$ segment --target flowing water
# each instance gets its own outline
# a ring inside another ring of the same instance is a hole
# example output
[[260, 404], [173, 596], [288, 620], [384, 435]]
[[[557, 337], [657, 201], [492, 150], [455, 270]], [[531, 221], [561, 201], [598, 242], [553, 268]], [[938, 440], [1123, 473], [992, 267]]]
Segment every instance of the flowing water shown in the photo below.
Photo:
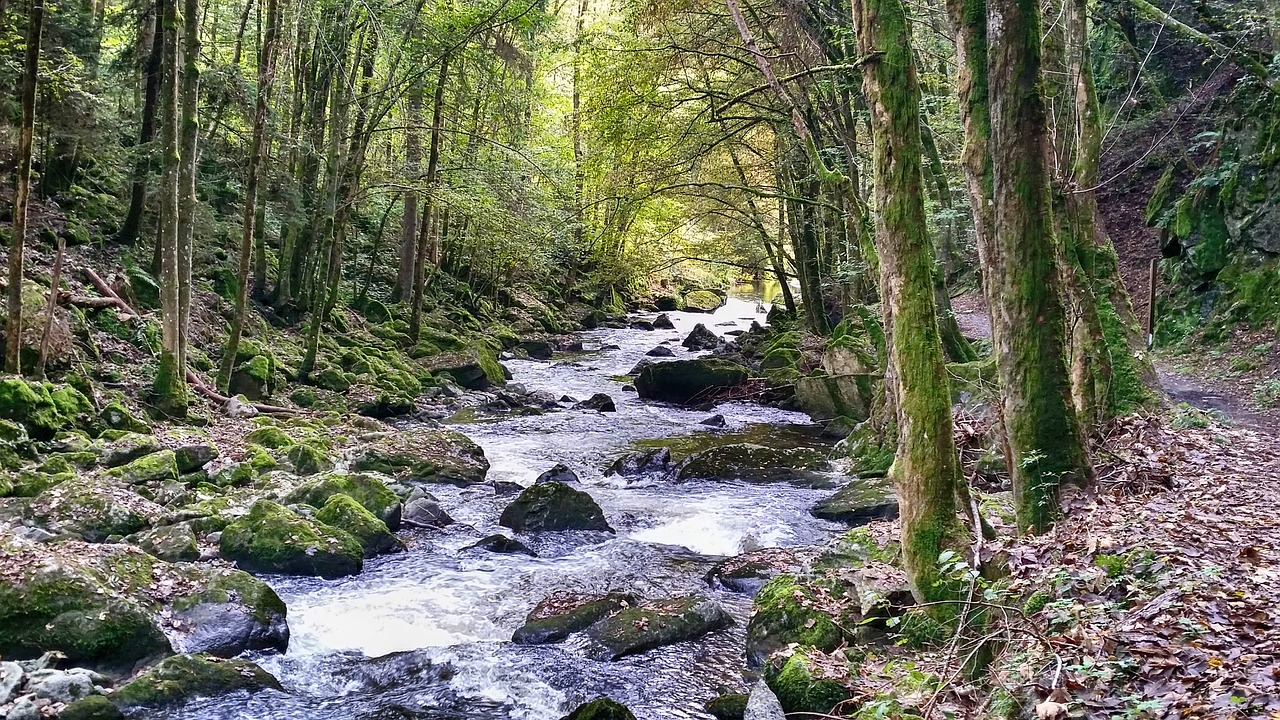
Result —
[[[629, 705], [640, 720], [707, 717], [701, 705], [721, 691], [744, 688], [744, 628], [750, 603], [747, 597], [709, 588], [702, 578], [715, 559], [753, 549], [814, 544], [837, 532], [837, 526], [812, 518], [807, 508], [831, 491], [798, 488], [783, 484], [632, 482], [603, 476], [602, 467], [635, 443], [671, 438], [676, 453], [694, 446], [746, 440], [791, 447], [821, 442], [806, 416], [748, 403], [726, 403], [707, 411], [642, 402], [618, 381], [651, 347], [668, 340], [679, 358], [689, 355], [678, 343], [698, 321], [722, 333], [762, 320], [758, 298], [738, 295], [712, 315], [670, 313], [676, 330], [599, 330], [582, 334], [583, 341], [613, 348], [550, 362], [509, 361], [515, 380], [529, 388], [582, 398], [604, 391], [617, 401], [617, 413], [570, 410], [456, 426], [481, 445], [492, 465], [490, 479], [527, 484], [558, 461], [574, 469], [618, 533], [614, 536], [559, 534], [525, 539], [541, 556], [505, 555], [462, 549], [480, 537], [500, 531], [496, 519], [511, 496], [496, 497], [492, 487], [431, 487], [457, 523], [446, 530], [407, 534], [409, 551], [369, 561], [360, 575], [330, 582], [314, 578], [267, 577], [288, 605], [292, 638], [287, 654], [254, 658], [280, 679], [287, 691], [197, 700], [164, 718], [459, 718], [555, 720], [580, 703], [604, 694]], [[626, 590], [651, 598], [694, 592], [713, 595], [739, 620], [733, 629], [614, 662], [590, 661], [578, 645], [516, 646], [508, 640], [536, 602], [558, 589], [591, 592]], [[716, 429], [700, 423], [714, 412], [725, 416], [728, 426]]]

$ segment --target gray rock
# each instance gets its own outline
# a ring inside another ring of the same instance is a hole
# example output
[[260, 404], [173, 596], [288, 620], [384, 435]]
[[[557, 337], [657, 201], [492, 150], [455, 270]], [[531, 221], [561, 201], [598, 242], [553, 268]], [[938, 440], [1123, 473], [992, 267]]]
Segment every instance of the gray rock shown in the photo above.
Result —
[[33, 695], [27, 695], [17, 699], [7, 712], [6, 720], [44, 720], [45, 716], [40, 710], [51, 703], [47, 700], [37, 698]]
[[566, 465], [558, 463], [548, 470], [539, 475], [535, 481], [535, 484], [550, 482], [554, 482], [575, 483], [579, 482], [579, 478], [575, 472]]
[[762, 679], [751, 689], [743, 718], [747, 720], [785, 720], [785, 714], [778, 699]]
[[616, 660], [668, 645], [699, 638], [709, 633], [732, 625], [733, 621], [726, 610], [716, 601], [700, 596], [685, 596], [651, 602], [639, 607], [626, 608], [592, 626], [587, 632], [593, 646], [589, 652], [596, 660]]
[[209, 442], [185, 444], [175, 449], [177, 465], [180, 473], [191, 473], [203, 467], [209, 462], [219, 457], [219, 449]]
[[580, 530], [612, 531], [600, 507], [588, 493], [577, 490], [562, 482], [549, 482], [530, 487], [504, 509], [498, 523], [518, 532]]
[[661, 329], [673, 329], [675, 328], [674, 324], [670, 318], [666, 313], [663, 313], [658, 315], [652, 323], [654, 328]]
[[596, 393], [588, 399], [574, 405], [572, 409], [579, 410], [593, 410], [601, 412], [616, 412], [616, 406], [614, 400], [608, 395], [604, 393]]
[[634, 451], [616, 459], [605, 471], [606, 476], [618, 475], [628, 477], [657, 472], [668, 472], [672, 466], [672, 460], [669, 449], [665, 447], [641, 451]]
[[424, 497], [413, 500], [405, 505], [401, 519], [401, 523], [412, 527], [429, 528], [439, 528], [452, 524], [454, 520], [435, 499], [429, 499]]
[[149, 554], [167, 562], [180, 562], [193, 561], [199, 559], [199, 549], [195, 534], [188, 524], [182, 523], [143, 531], [130, 536], [125, 540], [139, 547]]
[[715, 414], [701, 421], [699, 424], [712, 427], [724, 427], [728, 424], [725, 418], [722, 414]]
[[247, 399], [242, 398], [242, 396], [235, 396], [230, 399], [224, 407], [223, 411], [226, 416], [232, 418], [249, 418], [258, 415], [258, 410], [250, 404]]
[[27, 681], [27, 691], [39, 698], [44, 698], [54, 702], [69, 703], [86, 697], [94, 692], [93, 682], [89, 676], [84, 674], [75, 674], [49, 669], [32, 672]]
[[477, 549], [499, 554], [522, 554], [537, 558], [536, 553], [518, 540], [499, 534], [493, 534], [463, 549]]
[[673, 357], [675, 354], [671, 348], [660, 345], [646, 352], [646, 355], [652, 357]]
[[723, 342], [717, 334], [709, 329], [704, 324], [698, 323], [684, 340], [681, 345], [690, 350], [711, 350], [720, 346]]
[[0, 705], [6, 704], [14, 697], [25, 678], [25, 672], [19, 664], [14, 662], [0, 662]]

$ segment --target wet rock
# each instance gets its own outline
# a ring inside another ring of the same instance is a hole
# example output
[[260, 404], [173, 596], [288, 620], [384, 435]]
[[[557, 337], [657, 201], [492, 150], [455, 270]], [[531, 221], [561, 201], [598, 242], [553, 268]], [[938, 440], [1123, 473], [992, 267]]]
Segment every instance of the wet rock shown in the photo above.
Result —
[[856, 527], [878, 520], [888, 520], [898, 518], [899, 506], [891, 487], [882, 479], [867, 478], [854, 480], [850, 482], [831, 496], [817, 503], [809, 512], [814, 516], [821, 519], [844, 523], [852, 527]]
[[639, 397], [680, 404], [690, 404], [700, 401], [710, 400], [727, 389], [743, 385], [751, 376], [746, 368], [734, 362], [711, 358], [699, 358], [649, 364], [641, 369], [635, 382]]
[[500, 517], [499, 524], [519, 532], [574, 530], [612, 531], [599, 506], [588, 493], [577, 490], [562, 482], [549, 482], [530, 487], [522, 492], [518, 498], [505, 508]]
[[558, 463], [548, 470], [539, 475], [535, 480], [535, 484], [550, 482], [575, 483], [579, 483], [579, 478], [575, 472], [566, 465]]
[[747, 704], [744, 709], [743, 720], [785, 720], [785, 714], [777, 697], [762, 678], [753, 686], [748, 696]]
[[654, 301], [654, 305], [657, 310], [665, 312], [675, 311], [683, 309], [683, 300], [674, 296], [666, 295], [656, 297]]
[[219, 545], [222, 556], [251, 572], [277, 573], [300, 575], [316, 575], [326, 578], [335, 578], [358, 573], [363, 567], [364, 550], [359, 541], [347, 532], [313, 522], [274, 502], [259, 499], [246, 517], [230, 524], [223, 530]]
[[714, 292], [707, 290], [696, 290], [686, 294], [684, 297], [685, 311], [692, 312], [712, 313], [717, 309], [724, 304], [724, 298], [720, 295]]
[[484, 482], [489, 466], [482, 449], [467, 437], [451, 430], [422, 428], [411, 432], [393, 433], [372, 441], [353, 455], [351, 465], [354, 470], [377, 472], [408, 481], [470, 485]]
[[622, 386], [622, 391], [628, 393], [635, 393], [636, 391], [634, 385], [627, 384]]
[[625, 593], [609, 593], [602, 596], [568, 594], [553, 595], [539, 602], [526, 618], [526, 623], [514, 632], [512, 642], [525, 645], [554, 643], [563, 641], [573, 633], [583, 631], [607, 617], [622, 610], [640, 604], [637, 597]]
[[647, 357], [642, 358], [628, 371], [628, 375], [635, 376], [640, 374], [645, 368], [657, 363], [657, 361]]
[[285, 604], [270, 586], [243, 571], [199, 565], [176, 566], [182, 576], [197, 589], [176, 599], [170, 614], [174, 621], [168, 631], [174, 651], [189, 653], [205, 653], [222, 657], [232, 657], [248, 651], [270, 651], [283, 652], [287, 649], [290, 635]]
[[654, 328], [659, 329], [674, 329], [675, 325], [666, 313], [660, 313], [652, 323]]
[[600, 412], [616, 412], [616, 406], [614, 401], [609, 395], [602, 393], [596, 393], [588, 399], [574, 405], [572, 409], [579, 410], [594, 410]]
[[127, 537], [126, 541], [137, 546], [152, 556], [167, 562], [191, 562], [199, 559], [200, 553], [195, 534], [188, 524], [175, 524], [141, 532]]
[[602, 660], [614, 660], [679, 642], [696, 639], [732, 624], [732, 619], [722, 606], [713, 600], [699, 596], [686, 596], [651, 602], [639, 607], [626, 608], [594, 625], [586, 632], [593, 644], [592, 657]]
[[675, 469], [675, 480], [681, 482], [696, 479], [723, 480], [739, 480], [752, 483], [785, 482], [821, 486], [830, 482], [819, 473], [830, 465], [822, 452], [805, 448], [781, 449], [746, 443], [713, 447], [685, 458]]
[[328, 526], [346, 531], [359, 541], [366, 557], [405, 550], [404, 544], [390, 532], [386, 524], [372, 514], [358, 502], [345, 494], [336, 494], [329, 497], [325, 504], [316, 512], [315, 519]]
[[672, 466], [672, 460], [669, 448], [658, 448], [631, 452], [614, 460], [605, 471], [606, 476], [617, 476], [630, 477], [659, 472], [668, 472]]
[[746, 553], [719, 561], [708, 571], [704, 578], [709, 585], [722, 587], [732, 591], [752, 595], [761, 589], [771, 578], [794, 569], [798, 562], [794, 551], [781, 548], [767, 548]]
[[301, 485], [284, 497], [283, 504], [302, 503], [317, 508], [323, 507], [332, 496], [340, 494], [350, 497], [371, 513], [393, 531], [400, 527], [402, 512], [402, 507], [399, 497], [379, 479], [370, 475], [334, 472], [320, 476]]
[[655, 357], [673, 357], [675, 354], [671, 348], [659, 345], [655, 347], [647, 352], [646, 351], [646, 356]]
[[[831, 651], [847, 640], [843, 628], [856, 628], [860, 619], [855, 598], [849, 598], [843, 585], [829, 578], [802, 579], [794, 575], [784, 574], [775, 577], [764, 585], [755, 596], [753, 613], [747, 627], [746, 653], [749, 667], [761, 667], [769, 656], [793, 643]], [[832, 607], [841, 607], [843, 615], [834, 617], [827, 610]]]
[[67, 705], [58, 716], [60, 720], [124, 720], [125, 716], [122, 711], [118, 708], [107, 698], [101, 695], [93, 695]]
[[440, 528], [451, 524], [455, 521], [436, 500], [425, 498], [418, 498], [411, 501], [405, 505], [401, 521], [403, 525], [422, 528]]
[[200, 696], [214, 696], [237, 691], [257, 692], [268, 689], [283, 691], [279, 680], [255, 664], [246, 660], [223, 659], [205, 655], [177, 655], [166, 659], [144, 671], [111, 695], [111, 700], [118, 706], [124, 708], [155, 708], [173, 705]]
[[826, 656], [812, 648], [796, 648], [790, 656], [780, 657], [765, 670], [765, 681], [776, 696], [780, 707], [785, 713], [830, 714], [835, 706], [851, 697], [851, 692], [836, 677], [848, 677], [847, 663], [836, 658]]
[[748, 695], [739, 693], [730, 693], [717, 696], [705, 704], [704, 709], [718, 720], [743, 720], [748, 700]]
[[553, 344], [547, 340], [543, 339], [522, 340], [517, 347], [524, 351], [531, 358], [541, 360], [550, 360], [554, 353], [555, 348]]
[[727, 424], [726, 418], [721, 414], [715, 414], [701, 421], [700, 424], [705, 426], [721, 428], [725, 427]]
[[563, 403], [569, 404], [578, 402], [577, 399], [572, 396], [566, 394], [561, 396], [558, 402]]
[[524, 486], [514, 482], [504, 481], [494, 481], [492, 484], [496, 496], [502, 497], [506, 496], [517, 495], [525, 489]]
[[692, 351], [705, 350], [712, 350], [718, 348], [723, 342], [718, 335], [703, 324], [698, 323], [682, 342], [682, 346]]
[[93, 675], [87, 672], [67, 672], [51, 669], [43, 669], [32, 672], [27, 676], [24, 691], [37, 697], [59, 703], [70, 703], [95, 693]]
[[634, 320], [629, 325], [630, 328], [636, 330], [649, 331], [653, 331], [657, 328], [653, 322], [645, 320]]
[[634, 715], [626, 706], [607, 698], [598, 698], [576, 708], [569, 715], [565, 716], [560, 720], [636, 720]]
[[477, 549], [500, 554], [520, 554], [537, 557], [536, 553], [520, 541], [501, 534], [493, 534], [463, 549]]

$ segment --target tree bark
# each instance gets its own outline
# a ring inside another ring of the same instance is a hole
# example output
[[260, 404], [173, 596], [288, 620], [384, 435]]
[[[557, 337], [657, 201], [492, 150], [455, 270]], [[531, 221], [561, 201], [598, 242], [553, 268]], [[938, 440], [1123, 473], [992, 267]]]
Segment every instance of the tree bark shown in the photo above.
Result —
[[153, 383], [153, 403], [165, 414], [175, 416], [185, 413], [186, 404], [185, 382], [179, 367], [180, 331], [178, 249], [180, 232], [179, 192], [181, 169], [181, 158], [179, 144], [180, 84], [179, 13], [176, 0], [165, 2], [163, 17], [163, 67], [160, 88], [160, 149], [162, 172], [160, 186], [160, 214], [153, 258], [160, 291], [162, 344], [158, 371]]
[[167, 6], [177, 0], [156, 0], [154, 8], [155, 18], [150, 49], [144, 71], [144, 92], [141, 124], [136, 149], [138, 154], [134, 164], [129, 206], [118, 237], [120, 244], [132, 245], [139, 235], [142, 217], [145, 211], [148, 181], [153, 155], [149, 145], [153, 141], [162, 74], [165, 23], [164, 19]]
[[889, 352], [888, 378], [897, 418], [898, 444], [891, 472], [901, 508], [903, 560], [915, 597], [922, 603], [957, 599], [960, 590], [946, 576], [938, 559], [946, 549], [965, 553], [968, 543], [966, 530], [958, 518], [957, 486], [962, 482], [953, 437], [949, 383], [941, 345], [934, 295], [934, 257], [925, 219], [919, 108], [920, 96], [906, 15], [900, 0], [853, 0], [859, 51], [868, 60], [861, 75], [871, 111], [874, 142], [873, 161], [877, 204], [876, 233]]
[[14, 194], [13, 227], [8, 260], [7, 319], [5, 371], [17, 375], [21, 370], [20, 358], [22, 335], [22, 290], [25, 244], [26, 239], [36, 104], [36, 94], [45, 0], [31, 0], [27, 24], [21, 91], [21, 126], [19, 132], [17, 182]]
[[1059, 516], [1059, 491], [1062, 483], [1087, 484], [1093, 480], [1092, 468], [1071, 399], [1071, 385], [1065, 362], [1066, 349], [1060, 273], [1055, 260], [1055, 239], [1049, 200], [1046, 112], [1041, 94], [1040, 13], [1038, 0], [988, 0], [987, 28], [990, 32], [987, 73], [990, 98], [990, 123], [995, 237], [982, 264], [991, 304], [992, 330], [1003, 396], [1002, 401], [1018, 525], [1025, 532], [1045, 532]]
[[426, 179], [426, 205], [417, 247], [409, 335], [411, 343], [416, 344], [420, 336], [423, 299], [426, 281], [428, 255], [432, 242], [433, 225], [438, 209], [438, 180], [440, 147], [443, 116], [444, 94], [447, 83], [450, 59], [447, 55], [442, 58], [434, 94], [432, 130]]
[[[397, 279], [392, 298], [398, 302], [411, 297], [416, 263], [417, 236], [419, 221], [419, 193], [411, 191], [405, 195], [402, 219]], [[420, 79], [415, 79], [410, 87], [408, 97], [408, 113], [405, 144], [406, 150], [406, 175], [414, 184], [420, 180], [421, 164], [421, 143], [419, 129], [422, 107], [422, 84]]]

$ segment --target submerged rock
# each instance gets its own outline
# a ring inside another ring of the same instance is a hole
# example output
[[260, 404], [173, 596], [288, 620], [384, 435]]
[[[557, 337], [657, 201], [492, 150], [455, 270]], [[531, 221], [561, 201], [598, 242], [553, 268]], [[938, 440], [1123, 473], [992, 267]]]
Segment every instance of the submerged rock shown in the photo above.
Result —
[[564, 464], [558, 463], [553, 467], [539, 475], [535, 480], [535, 484], [550, 482], [575, 483], [579, 482], [579, 478], [573, 470]]
[[700, 424], [705, 426], [721, 428], [725, 427], [727, 424], [726, 418], [721, 414], [715, 414], [701, 421]]
[[560, 720], [636, 720], [634, 715], [626, 706], [607, 698], [598, 698], [578, 707], [568, 715]]
[[672, 357], [676, 354], [670, 347], [659, 345], [646, 352], [646, 356], [653, 357]]
[[144, 671], [109, 697], [114, 703], [121, 708], [155, 708], [176, 704], [195, 697], [218, 695], [236, 691], [256, 692], [268, 689], [283, 690], [277, 679], [257, 665], [245, 660], [223, 659], [205, 655], [178, 655], [166, 659]]
[[616, 412], [616, 406], [614, 400], [608, 395], [604, 393], [596, 393], [589, 398], [574, 405], [572, 409], [587, 410], [593, 410], [601, 412]]
[[606, 476], [616, 476], [631, 477], [649, 473], [668, 472], [672, 466], [672, 460], [669, 448], [665, 447], [631, 452], [613, 461], [605, 471]]
[[684, 596], [648, 603], [642, 606], [626, 608], [592, 626], [587, 632], [593, 646], [591, 653], [594, 658], [602, 660], [613, 660], [684, 641], [696, 639], [716, 630], [727, 627], [733, 623], [732, 618], [720, 604], [708, 598], [699, 596]]
[[505, 508], [500, 517], [499, 524], [519, 532], [571, 530], [591, 530], [613, 532], [599, 506], [588, 493], [577, 490], [562, 482], [548, 482], [530, 487], [523, 491], [518, 498]]
[[536, 553], [520, 541], [501, 534], [493, 534], [463, 549], [477, 549], [500, 554], [522, 554], [537, 558]]
[[702, 350], [713, 350], [720, 346], [723, 342], [718, 335], [699, 322], [681, 343], [683, 347], [693, 351]]
[[554, 595], [544, 599], [529, 613], [525, 624], [514, 632], [512, 642], [519, 644], [543, 644], [560, 642], [573, 633], [583, 631], [610, 615], [638, 604], [638, 599], [633, 595], [622, 593], [610, 593], [602, 596]]
[[659, 329], [674, 329], [675, 325], [667, 314], [664, 312], [657, 316], [652, 323], [654, 328]]
[[640, 370], [635, 382], [638, 393], [641, 398], [684, 404], [710, 400], [725, 390], [745, 384], [751, 375], [744, 366], [730, 361], [712, 358], [689, 359], [647, 365]]
[[888, 520], [898, 518], [899, 506], [892, 490], [883, 479], [868, 478], [851, 481], [831, 496], [817, 503], [809, 512], [819, 519], [845, 523], [853, 528], [878, 520]]
[[824, 454], [816, 450], [805, 448], [781, 449], [746, 443], [713, 447], [685, 458], [675, 469], [675, 480], [681, 482], [696, 479], [725, 480], [739, 480], [752, 483], [783, 482], [823, 485], [830, 482], [819, 473], [830, 465]]
[[363, 567], [364, 550], [359, 541], [346, 531], [313, 522], [274, 502], [259, 499], [246, 517], [230, 524], [221, 532], [220, 549], [222, 556], [237, 563], [240, 567], [251, 572], [278, 573], [300, 575], [316, 575], [327, 578], [335, 578], [358, 573]]

